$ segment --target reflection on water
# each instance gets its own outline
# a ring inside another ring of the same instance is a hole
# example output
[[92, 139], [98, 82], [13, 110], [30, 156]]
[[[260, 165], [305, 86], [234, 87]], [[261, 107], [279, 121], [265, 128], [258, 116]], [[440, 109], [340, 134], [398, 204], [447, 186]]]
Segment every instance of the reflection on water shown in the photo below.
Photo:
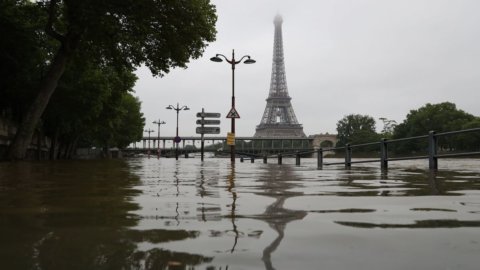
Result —
[[170, 264], [195, 265], [211, 261], [211, 257], [153, 248], [149, 250], [138, 250], [138, 244], [143, 242], [160, 243], [198, 238], [199, 231], [152, 229], [154, 230], [135, 230], [139, 217], [130, 212], [141, 208], [132, 199], [141, 193], [133, 187], [140, 183], [139, 177], [130, 173], [128, 165], [121, 161], [103, 161], [98, 163], [92, 162], [24, 163], [0, 164], [0, 255], [1, 269], [167, 269]]
[[456, 160], [442, 161], [444, 170], [429, 172], [422, 163], [406, 162], [382, 172], [376, 164], [344, 170], [341, 166], [315, 170], [316, 160], [306, 160], [297, 168], [290, 159], [284, 160], [285, 165], [240, 163], [232, 164], [226, 159], [207, 159], [204, 163], [197, 159], [133, 159], [129, 160], [20, 163], [0, 163], [0, 269], [276, 269], [476, 269], [480, 245], [478, 230], [480, 226], [480, 170], [477, 160]]

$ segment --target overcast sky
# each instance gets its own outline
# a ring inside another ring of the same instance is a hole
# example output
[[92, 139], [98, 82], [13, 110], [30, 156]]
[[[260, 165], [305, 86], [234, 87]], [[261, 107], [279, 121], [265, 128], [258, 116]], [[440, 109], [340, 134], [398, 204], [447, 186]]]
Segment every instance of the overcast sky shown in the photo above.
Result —
[[225, 118], [230, 108], [231, 98], [231, 70], [229, 64], [211, 62], [209, 58], [220, 52], [230, 57], [233, 48], [237, 57], [247, 54], [258, 62], [252, 65], [238, 65], [235, 72], [236, 108], [241, 117], [236, 123], [236, 136], [252, 136], [261, 119], [265, 107], [269, 89], [272, 63], [274, 28], [273, 19], [278, 12], [283, 18], [283, 37], [287, 83], [294, 110], [307, 135], [336, 132], [336, 124], [343, 116], [354, 113], [370, 115], [377, 120], [377, 130], [383, 126], [378, 118], [383, 117], [402, 122], [409, 110], [418, 108], [426, 103], [453, 102], [461, 109], [480, 117], [480, 0], [322, 0], [218, 0], [212, 1], [217, 7], [217, 37], [215, 42], [209, 44], [202, 58], [191, 61], [187, 69], [176, 69], [162, 78], [154, 78], [146, 68], [136, 71], [139, 79], [135, 87], [136, 94], [142, 102], [142, 110], [146, 118], [146, 128], [157, 129], [151, 122], [160, 119], [168, 123], [161, 127], [161, 136], [175, 136], [176, 112], [164, 108], [169, 105], [188, 105], [192, 110], [180, 112], [180, 136], [195, 136], [195, 114], [203, 108], [209, 112], [218, 112], [222, 114], [221, 135], [225, 135], [230, 129], [230, 120]]

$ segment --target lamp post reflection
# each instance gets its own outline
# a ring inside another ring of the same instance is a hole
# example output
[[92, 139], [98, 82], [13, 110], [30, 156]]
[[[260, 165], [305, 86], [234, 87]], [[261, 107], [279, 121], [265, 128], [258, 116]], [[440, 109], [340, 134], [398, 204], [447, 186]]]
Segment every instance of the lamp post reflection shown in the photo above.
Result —
[[239, 232], [235, 223], [236, 211], [236, 206], [237, 194], [235, 190], [235, 164], [231, 163], [230, 173], [228, 176], [228, 187], [227, 191], [232, 194], [232, 198], [233, 200], [231, 205], [231, 209], [230, 216], [233, 228], [232, 231], [234, 232], [235, 236], [234, 243], [230, 251], [232, 253], [233, 253], [238, 242], [239, 234]]
[[152, 123], [157, 125], [158, 126], [157, 133], [158, 147], [157, 154], [157, 158], [160, 158], [161, 153], [160, 138], [160, 127], [162, 124], [166, 124], [166, 122], [159, 119], [158, 121], [153, 121]]
[[147, 149], [148, 158], [150, 158], [150, 135], [153, 131], [154, 133], [154, 130], [149, 129], [144, 131], [147, 133], [148, 133], [148, 151]]

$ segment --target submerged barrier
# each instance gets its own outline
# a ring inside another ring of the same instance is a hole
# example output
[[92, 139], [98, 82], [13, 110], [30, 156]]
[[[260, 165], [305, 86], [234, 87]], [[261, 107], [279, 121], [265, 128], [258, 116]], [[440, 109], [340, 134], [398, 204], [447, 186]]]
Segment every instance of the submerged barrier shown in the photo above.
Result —
[[[374, 142], [359, 144], [346, 144], [345, 146], [339, 147], [320, 148], [316, 150], [301, 152], [286, 153], [275, 155], [265, 155], [261, 156], [249, 154], [239, 153], [241, 156], [241, 163], [246, 156], [253, 163], [256, 157], [257, 158], [263, 157], [263, 163], [267, 163], [268, 158], [277, 158], [277, 163], [281, 166], [284, 157], [295, 157], [295, 164], [300, 165], [302, 156], [309, 155], [316, 153], [317, 155], [317, 168], [321, 170], [323, 166], [334, 165], [339, 165], [343, 164], [346, 168], [350, 168], [354, 164], [379, 162], [382, 169], [387, 169], [389, 162], [394, 161], [428, 159], [429, 165], [429, 169], [438, 169], [438, 159], [443, 158], [474, 156], [480, 155], [480, 151], [474, 151], [455, 153], [438, 154], [438, 139], [442, 137], [475, 132], [480, 132], [480, 128], [473, 128], [462, 130], [438, 133], [431, 131], [426, 135], [417, 136], [398, 139], [383, 139], [378, 142]], [[389, 157], [388, 147], [392, 144], [416, 140], [424, 140], [425, 138], [428, 142], [427, 155], [419, 155], [400, 157]], [[379, 153], [380, 157], [378, 159], [352, 160], [352, 149], [357, 148], [365, 147], [368, 146], [379, 146]], [[337, 162], [325, 163], [323, 159], [323, 153], [337, 151], [340, 150], [345, 150], [345, 158], [343, 162]]]

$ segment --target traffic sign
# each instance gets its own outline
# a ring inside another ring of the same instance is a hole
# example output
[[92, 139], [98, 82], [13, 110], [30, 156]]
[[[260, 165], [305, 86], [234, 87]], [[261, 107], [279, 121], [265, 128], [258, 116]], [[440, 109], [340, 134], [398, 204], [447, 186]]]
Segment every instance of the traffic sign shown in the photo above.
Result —
[[220, 132], [220, 127], [197, 127], [196, 129], [196, 133], [199, 134], [219, 134]]
[[209, 120], [203, 119], [205, 120], [198, 119], [197, 121], [196, 119], [196, 124], [200, 125], [204, 124], [202, 125], [216, 125], [220, 124], [220, 120]]
[[240, 118], [239, 114], [238, 113], [235, 108], [231, 108], [231, 109], [227, 115], [226, 118]]
[[221, 114], [219, 113], [213, 113], [205, 112], [201, 113], [203, 112], [199, 112], [195, 115], [198, 117], [209, 118], [220, 118], [221, 116]]
[[181, 142], [181, 138], [178, 136], [177, 135], [174, 139], [175, 144], [176, 143], [180, 143]]
[[230, 132], [228, 132], [227, 135], [227, 145], [235, 145], [235, 134]]

